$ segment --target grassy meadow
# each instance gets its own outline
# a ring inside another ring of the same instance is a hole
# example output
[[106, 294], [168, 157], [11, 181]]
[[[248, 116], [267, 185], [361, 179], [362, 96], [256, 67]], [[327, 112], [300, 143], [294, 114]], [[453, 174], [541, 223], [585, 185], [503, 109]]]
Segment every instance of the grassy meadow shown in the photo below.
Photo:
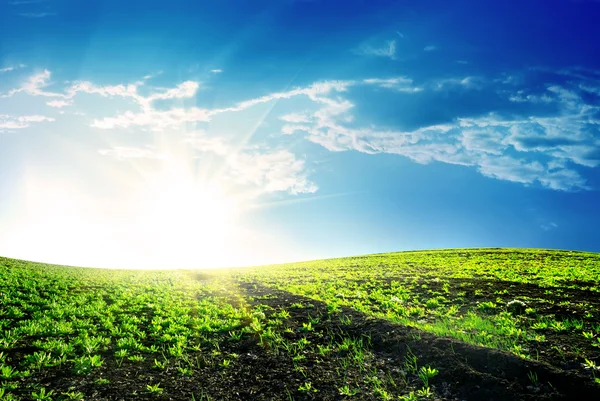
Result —
[[145, 271], [92, 269], [58, 266], [0, 258], [0, 400], [428, 400], [541, 400], [600, 399], [600, 254], [564, 251], [516, 249], [456, 249], [452, 250], [405, 252], [238, 269]]

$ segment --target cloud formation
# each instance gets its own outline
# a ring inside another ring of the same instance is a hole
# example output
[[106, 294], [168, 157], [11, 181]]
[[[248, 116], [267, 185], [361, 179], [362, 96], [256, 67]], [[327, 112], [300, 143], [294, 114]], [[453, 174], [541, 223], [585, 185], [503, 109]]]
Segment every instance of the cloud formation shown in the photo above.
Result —
[[395, 60], [396, 58], [396, 40], [391, 40], [386, 42], [384, 46], [380, 47], [373, 47], [370, 45], [364, 45], [358, 48], [356, 51], [357, 54], [371, 56], [382, 57], [386, 57]]
[[[201, 88], [198, 81], [184, 81], [170, 88], [140, 91], [142, 80], [133, 84], [99, 85], [86, 81], [72, 83], [61, 91], [51, 91], [50, 72], [46, 70], [33, 75], [21, 85], [1, 96], [10, 97], [18, 93], [49, 98], [47, 105], [55, 108], [70, 107], [80, 92], [105, 98], [118, 97], [134, 101], [131, 109], [92, 119], [89, 126], [102, 130], [143, 128], [158, 131], [178, 127], [185, 123], [208, 122], [219, 115], [244, 111], [257, 105], [300, 98], [308, 99], [313, 106], [278, 116], [281, 125], [280, 132], [285, 135], [302, 134], [309, 141], [335, 152], [352, 150], [370, 154], [386, 153], [402, 156], [422, 164], [438, 162], [469, 167], [490, 178], [566, 191], [590, 189], [582, 172], [600, 166], [600, 74], [575, 69], [560, 71], [556, 74], [569, 77], [569, 81], [551, 80], [541, 86], [519, 84], [528, 77], [505, 77], [494, 79], [472, 76], [435, 78], [418, 84], [406, 76], [374, 77], [352, 80], [323, 81], [242, 101], [228, 107], [210, 108], [180, 105], [157, 109], [156, 102], [193, 98]], [[187, 139], [187, 143], [199, 152], [209, 152], [222, 159], [228, 172], [227, 178], [237, 184], [259, 187], [266, 192], [312, 193], [318, 188], [308, 178], [305, 162], [283, 147], [239, 148], [221, 138], [197, 134]], [[423, 124], [413, 129], [399, 129], [394, 126], [381, 126], [377, 120], [365, 121], [353, 97], [358, 87], [363, 95], [373, 92], [373, 97], [384, 91], [399, 96], [450, 102], [446, 104], [425, 104], [431, 110], [452, 110], [450, 116], [439, 123]], [[122, 159], [129, 158], [159, 159], [165, 157], [149, 148], [116, 147], [100, 150], [101, 154]], [[32, 122], [53, 121], [52, 117], [35, 116], [17, 117], [1, 116], [0, 128], [25, 128]], [[460, 100], [467, 106], [454, 110], [455, 99]]]
[[21, 129], [29, 127], [31, 123], [50, 122], [55, 121], [55, 118], [38, 115], [30, 115], [14, 117], [12, 116], [0, 114], [0, 129]]
[[7, 66], [9, 67], [0, 68], [0, 74], [2, 73], [6, 73], [14, 71], [20, 69], [24, 68], [27, 66], [24, 64], [17, 64], [19, 65]]
[[[507, 94], [511, 102], [517, 94], [522, 102], [551, 102], [558, 111], [554, 116], [534, 115], [523, 118], [499, 115], [493, 112], [474, 117], [456, 117], [451, 122], [441, 125], [424, 126], [411, 131], [401, 131], [394, 129], [378, 129], [371, 126], [359, 127], [346, 123], [355, 119], [352, 113], [353, 103], [340, 98], [321, 101], [321, 108], [310, 116], [303, 114], [301, 118], [288, 118], [281, 131], [285, 134], [303, 132], [309, 141], [319, 144], [331, 151], [354, 150], [368, 154], [385, 153], [401, 155], [420, 163], [440, 162], [473, 167], [484, 176], [528, 185], [536, 183], [547, 188], [567, 191], [589, 189], [585, 179], [580, 173], [581, 167], [593, 168], [600, 165], [600, 140], [598, 132], [600, 125], [600, 107], [586, 102], [582, 93], [570, 88], [557, 85], [549, 85], [539, 94], [525, 94], [522, 90]], [[471, 90], [481, 90], [486, 83], [482, 80], [469, 77], [441, 80], [425, 86], [431, 90], [438, 90], [445, 87], [454, 87]], [[405, 79], [365, 79], [363, 83], [396, 90], [398, 85], [406, 85], [411, 89], [412, 81]], [[587, 91], [600, 87], [588, 82]], [[413, 89], [405, 92], [420, 92]], [[569, 84], [574, 88], [579, 84]]]
[[99, 154], [116, 158], [120, 160], [133, 159], [165, 159], [169, 156], [164, 153], [157, 151], [153, 146], [139, 147], [117, 146], [109, 149], [99, 149]]
[[287, 192], [294, 195], [304, 193], [314, 193], [319, 188], [309, 180], [305, 161], [297, 158], [291, 151], [282, 148], [273, 150], [261, 148], [247, 149], [238, 149], [230, 143], [219, 137], [210, 136], [203, 132], [197, 132], [187, 136], [185, 141], [200, 153], [210, 153], [221, 158], [225, 168], [221, 178], [238, 185], [254, 188], [254, 196], [258, 196], [263, 193], [278, 192]]

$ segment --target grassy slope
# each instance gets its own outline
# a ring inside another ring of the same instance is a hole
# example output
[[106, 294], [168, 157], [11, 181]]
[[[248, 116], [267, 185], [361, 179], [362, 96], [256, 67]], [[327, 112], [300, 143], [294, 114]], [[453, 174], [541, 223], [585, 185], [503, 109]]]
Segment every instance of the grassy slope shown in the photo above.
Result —
[[[519, 398], [551, 397], [561, 375], [575, 374], [593, 384], [600, 353], [600, 254], [538, 250], [454, 250], [393, 253], [244, 269], [148, 272], [104, 270], [53, 266], [0, 258], [0, 398], [44, 399], [46, 391], [53, 391], [51, 399], [116, 399], [120, 398], [237, 399], [279, 396], [283, 399], [414, 399], [430, 397], [441, 399], [469, 398], [468, 391], [450, 385], [444, 373], [436, 374], [436, 357], [422, 351], [422, 357], [432, 366], [431, 381], [426, 377], [424, 361], [416, 361], [417, 369], [412, 368], [413, 351], [404, 349], [401, 360], [382, 362], [387, 348], [377, 344], [392, 340], [372, 329], [367, 337], [361, 336], [374, 317], [381, 327], [408, 327], [414, 350], [429, 338], [429, 333], [515, 354], [510, 366], [528, 362], [527, 374], [520, 371], [512, 394]], [[266, 370], [262, 381], [248, 367], [252, 365]], [[556, 382], [543, 383], [533, 367]]]

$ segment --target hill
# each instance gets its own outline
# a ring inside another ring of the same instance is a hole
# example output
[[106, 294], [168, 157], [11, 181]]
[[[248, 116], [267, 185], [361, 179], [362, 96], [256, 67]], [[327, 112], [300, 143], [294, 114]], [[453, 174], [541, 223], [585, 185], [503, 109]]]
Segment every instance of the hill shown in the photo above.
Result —
[[578, 252], [524, 249], [458, 249], [393, 253], [240, 269], [145, 271], [111, 270], [64, 267], [0, 258], [0, 399], [45, 400], [312, 400], [541, 400], [600, 399], [600, 254]]

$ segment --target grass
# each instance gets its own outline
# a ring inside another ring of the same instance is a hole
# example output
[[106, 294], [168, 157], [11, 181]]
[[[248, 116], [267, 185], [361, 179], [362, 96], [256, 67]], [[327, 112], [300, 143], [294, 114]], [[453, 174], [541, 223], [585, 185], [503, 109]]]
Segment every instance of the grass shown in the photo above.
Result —
[[[464, 343], [505, 351], [520, 360], [539, 361], [563, 369], [564, 365], [598, 388], [600, 327], [600, 254], [538, 250], [497, 249], [407, 252], [240, 269], [212, 271], [136, 271], [89, 269], [57, 266], [0, 258], [0, 399], [25, 400], [114, 399], [121, 397], [146, 399], [231, 399], [256, 398], [258, 394], [280, 394], [282, 400], [344, 397], [350, 399], [427, 399], [436, 396], [452, 380], [423, 345], [438, 338], [453, 338], [446, 347], [449, 356], [465, 352]], [[540, 393], [555, 391], [538, 369], [521, 371], [523, 389], [534, 385]], [[394, 355], [388, 355], [389, 344], [408, 345]], [[407, 340], [399, 341], [388, 330], [405, 332]]]

